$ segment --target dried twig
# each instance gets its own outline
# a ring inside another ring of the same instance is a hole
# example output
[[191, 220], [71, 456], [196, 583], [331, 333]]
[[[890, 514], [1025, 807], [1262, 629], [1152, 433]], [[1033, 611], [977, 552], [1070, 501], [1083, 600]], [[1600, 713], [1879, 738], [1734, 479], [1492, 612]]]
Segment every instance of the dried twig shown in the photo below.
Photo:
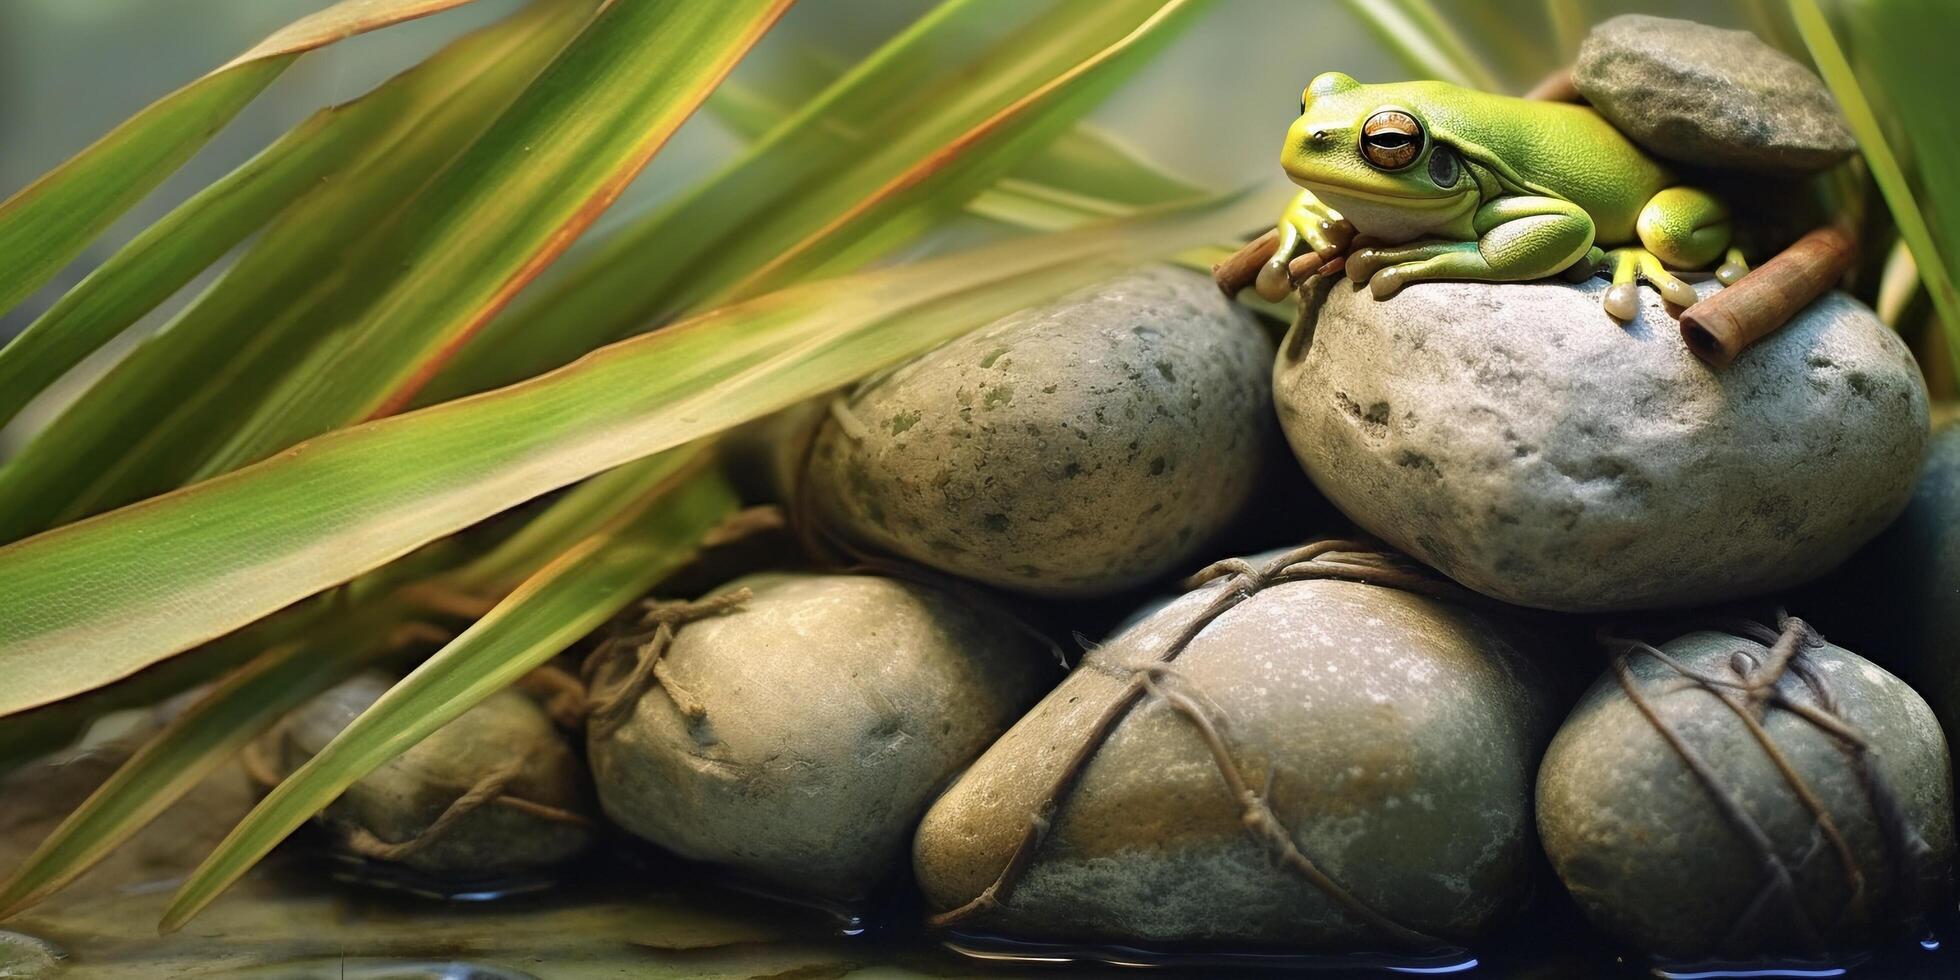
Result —
[[1840, 280], [1849, 269], [1855, 254], [1855, 240], [1843, 229], [1825, 225], [1810, 232], [1775, 257], [1730, 286], [1687, 308], [1680, 316], [1680, 333], [1691, 351], [1715, 368], [1726, 367], [1747, 347], [1781, 328], [1797, 313]]

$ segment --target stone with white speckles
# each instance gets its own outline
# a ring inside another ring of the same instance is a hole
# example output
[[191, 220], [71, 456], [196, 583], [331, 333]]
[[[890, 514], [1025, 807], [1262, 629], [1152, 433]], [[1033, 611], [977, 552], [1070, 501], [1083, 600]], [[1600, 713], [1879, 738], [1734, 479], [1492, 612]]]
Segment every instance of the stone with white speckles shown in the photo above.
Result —
[[848, 399], [846, 420], [833, 419], [820, 428], [804, 486], [819, 519], [852, 541], [977, 581], [1036, 595], [1085, 596], [1111, 593], [1181, 568], [1245, 506], [1264, 461], [1276, 448], [1270, 406], [1271, 339], [1251, 315], [1222, 296], [1208, 276], [1155, 266], [997, 321], [861, 387]]
[[738, 579], [722, 591], [750, 587], [754, 597], [735, 611], [683, 625], [662, 660], [655, 684], [638, 698], [629, 721], [588, 743], [603, 810], [620, 827], [684, 856], [722, 865], [794, 892], [829, 899], [856, 900], [904, 865], [909, 834], [934, 794], [1052, 684], [1057, 672], [1053, 657], [998, 609], [911, 583], [871, 576], [772, 573]]
[[1719, 372], [1691, 355], [1653, 290], [1643, 287], [1638, 320], [1623, 326], [1601, 311], [1602, 280], [1581, 284], [1422, 283], [1383, 302], [1342, 282], [1285, 344], [1275, 370], [1275, 401], [1287, 439], [1319, 489], [1357, 524], [1470, 587], [1507, 602], [1562, 611], [1605, 611], [1702, 605], [1779, 590], [1821, 575], [1886, 526], [1907, 502], [1927, 441], [1927, 397], [1910, 350], [1872, 312], [1843, 293], [1830, 293]]
[[[1880, 831], [1877, 805], [1847, 745], [1792, 711], [1772, 707], [1759, 713], [1761, 726], [1843, 836], [1863, 886], [1859, 899], [1836, 849], [1819, 831], [1819, 822], [1736, 711], [1648, 654], [1628, 659], [1636, 689], [1733, 797], [1790, 875], [1803, 912], [1822, 939], [1808, 949], [1807, 930], [1779, 891], [1750, 917], [1770, 873], [1762, 853], [1609, 672], [1595, 684], [1562, 726], [1544, 760], [1538, 783], [1538, 824], [1546, 850], [1575, 899], [1596, 925], [1636, 948], [1662, 955], [1695, 958], [1855, 951], [1910, 929], [1912, 907], [1928, 912], [1944, 891], [1954, 853], [1953, 802], [1945, 738], [1930, 709], [1906, 684], [1853, 653], [1825, 643], [1802, 652], [1803, 671], [1787, 671], [1775, 687], [1780, 695], [1813, 710], [1824, 703], [1802, 674], [1814, 675], [1833, 696], [1839, 717], [1862, 733], [1917, 845], [1926, 848], [1917, 873], [1898, 874], [1897, 854]], [[1735, 683], [1767, 657], [1765, 645], [1723, 633], [1699, 631], [1663, 643], [1659, 648], [1692, 670]]]
[[[1182, 695], [1211, 717], [1247, 787], [1264, 796], [1298, 850], [1353, 897], [1404, 926], [1445, 941], [1463, 942], [1486, 931], [1522, 902], [1534, 863], [1528, 790], [1553, 717], [1539, 674], [1517, 650], [1537, 640], [1518, 627], [1408, 592], [1341, 581], [1303, 581], [1269, 587], [1212, 621], [1156, 681], [1165, 696], [1144, 695], [1097, 747], [1088, 747], [1102, 717], [1122, 703], [1139, 664], [1150, 662], [1229, 584], [1219, 581], [1177, 600], [1086, 656], [1070, 677], [994, 745], [928, 812], [914, 844], [915, 872], [935, 913], [971, 904], [999, 878], [1033, 819], [1047, 819], [1049, 829], [1025, 870], [999, 897], [944, 925], [1029, 939], [1312, 949], [1393, 948], [1403, 945], [1357, 917], [1274, 856], [1271, 843], [1253, 835], [1198, 727], [1166, 698]], [[1093, 755], [1052, 812], [1042, 802], [1085, 746]]]

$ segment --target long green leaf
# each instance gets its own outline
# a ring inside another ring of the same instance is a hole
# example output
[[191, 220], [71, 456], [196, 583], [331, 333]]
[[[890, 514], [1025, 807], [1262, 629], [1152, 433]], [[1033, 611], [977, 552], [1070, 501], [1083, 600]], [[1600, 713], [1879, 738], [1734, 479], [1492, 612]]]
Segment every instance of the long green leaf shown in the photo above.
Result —
[[1472, 73], [1456, 61], [1445, 47], [1437, 42], [1403, 7], [1391, 0], [1344, 0], [1344, 4], [1364, 24], [1383, 46], [1410, 70], [1422, 77], [1474, 88], [1479, 86]]
[[399, 409], [454, 350], [478, 330], [606, 209], [735, 64], [788, 7], [791, 0], [727, 0], [710, 6], [684, 0], [647, 0], [609, 5], [402, 219], [401, 238], [375, 260], [411, 266], [354, 323], [300, 367], [203, 471], [220, 473], [341, 425]]
[[460, 5], [471, 0], [347, 0], [289, 25], [219, 69], [153, 104], [0, 205], [0, 254], [9, 260], [0, 273], [0, 313], [9, 309], [46, 282], [116, 218], [152, 190], [304, 52], [350, 36]]
[[161, 928], [169, 932], [183, 925], [290, 833], [356, 781], [592, 631], [689, 560], [703, 537], [739, 508], [739, 497], [718, 471], [697, 466], [653, 489], [618, 523], [584, 539], [522, 585], [490, 613], [395, 686], [259, 804], [188, 879], [166, 910]]
[[465, 149], [589, 20], [593, 0], [549, 0], [456, 43], [383, 86], [399, 119], [352, 164], [290, 207], [213, 286], [161, 331], [117, 364], [0, 471], [0, 541], [10, 540], [183, 485], [237, 429], [275, 383], [347, 318], [347, 310], [371, 294], [373, 283], [354, 276], [351, 264], [391, 239], [400, 207]]
[[[1866, 161], [1926, 285], [1944, 327], [1956, 368], [1960, 370], [1960, 294], [1955, 287], [1955, 268], [1941, 252], [1899, 159], [1887, 141], [1880, 121], [1815, 0], [1790, 0], [1790, 12], [1819, 72], [1830, 87], [1857, 138]], [[1918, 123], [1939, 131], [1930, 151], [1921, 155], [1920, 166], [1942, 168], [1947, 176], [1960, 174], [1960, 129], [1951, 120], [1943, 99], [1931, 98], [1930, 90], [1924, 105], [1931, 113]], [[1941, 21], [1935, 16], [1920, 16], [1918, 26], [1924, 30]], [[1889, 39], [1900, 44], [1911, 43], [1906, 32], [1897, 32]], [[1955, 206], [1960, 206], [1960, 193], [1949, 192]]]
[[310, 638], [268, 650], [233, 674], [171, 722], [103, 782], [0, 886], [0, 921], [45, 898], [81, 875], [232, 757], [241, 747], [289, 711], [356, 672], [381, 649], [370, 619], [342, 620], [326, 626]]
[[209, 267], [296, 198], [379, 143], [391, 142], [425, 110], [428, 97], [462, 62], [499, 54], [489, 42], [508, 30], [480, 32], [361, 98], [318, 112], [249, 161], [182, 204], [123, 247], [0, 350], [0, 426], [73, 367]]
[[503, 384], [564, 364], [589, 349], [671, 318], [779, 287], [812, 272], [840, 273], [897, 246], [959, 209], [1011, 166], [1042, 148], [1173, 36], [1198, 10], [1197, 2], [1153, 0], [1005, 5], [978, 0], [949, 0], [839, 79], [717, 177], [618, 234], [599, 253], [486, 329], [421, 401], [434, 402]]
[[0, 549], [0, 716], [101, 686], [524, 501], [607, 469], [716, 432], [825, 391], [931, 347], [966, 328], [1130, 264], [1229, 234], [1245, 217], [1207, 208], [1002, 246], [772, 294], [603, 350], [561, 371], [498, 392], [328, 434], [261, 464]]

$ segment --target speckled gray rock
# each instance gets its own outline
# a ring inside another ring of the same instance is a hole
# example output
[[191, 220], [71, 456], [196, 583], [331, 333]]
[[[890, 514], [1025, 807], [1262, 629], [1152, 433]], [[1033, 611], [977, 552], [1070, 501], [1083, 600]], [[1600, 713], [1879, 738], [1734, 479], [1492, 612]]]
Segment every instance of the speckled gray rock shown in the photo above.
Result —
[[[521, 770], [509, 780], [502, 795], [541, 804], [582, 818], [582, 822], [548, 819], [526, 809], [491, 802], [472, 811], [399, 859], [401, 864], [429, 874], [468, 877], [541, 869], [574, 857], [591, 842], [591, 805], [581, 766], [570, 745], [541, 708], [523, 694], [508, 689], [492, 695], [353, 785], [315, 819], [347, 842], [367, 834], [387, 845], [418, 839], [457, 798], [518, 758], [523, 760]], [[389, 678], [366, 673], [333, 688], [284, 719], [262, 742], [268, 758], [286, 773], [312, 757], [392, 686]]]
[[1207, 277], [1178, 269], [1150, 268], [998, 321], [924, 356], [855, 392], [847, 409], [856, 426], [832, 420], [818, 434], [805, 488], [821, 520], [857, 542], [988, 584], [1043, 595], [1102, 595], [1182, 567], [1248, 500], [1270, 439], [1269, 338], [1250, 315], [1225, 299]]
[[[1863, 899], [1846, 906], [1851, 890], [1845, 868], [1808, 809], [1737, 714], [1706, 689], [1692, 685], [1651, 655], [1632, 655], [1628, 663], [1637, 689], [1761, 830], [1792, 877], [1794, 889], [1827, 949], [1846, 953], [1909, 927], [1913, 911], [1929, 911], [1953, 858], [1952, 798], [1946, 742], [1929, 708], [1902, 681], [1836, 645], [1819, 645], [1801, 654], [1810, 671], [1834, 695], [1839, 715], [1869, 738], [1878, 770], [1898, 800], [1912, 834], [1927, 847], [1922, 865], [1900, 874], [1853, 755], [1840, 742], [1792, 711], [1768, 707], [1760, 724], [1841, 833], [1863, 878]], [[1611, 671], [1589, 691], [1560, 730], [1546, 756], [1538, 782], [1538, 827], [1555, 868], [1590, 919], [1626, 944], [1665, 956], [1730, 958], [1770, 953], [1815, 955], [1788, 904], [1772, 898], [1752, 919], [1746, 914], [1767, 883], [1763, 854], [1726, 815], [1712, 794], [1624, 691]], [[1660, 646], [1693, 670], [1736, 682], [1734, 651], [1745, 650], [1761, 664], [1767, 647], [1723, 633], [1695, 631]], [[1821, 701], [1797, 671], [1789, 671], [1776, 684], [1780, 695], [1816, 709]]]
[[1699, 605], [1784, 588], [1828, 571], [1895, 517], [1910, 494], [1926, 441], [1927, 398], [1911, 353], [1869, 310], [1841, 293], [1828, 294], [1720, 372], [1692, 357], [1654, 292], [1644, 287], [1638, 320], [1623, 327], [1600, 310], [1602, 280], [1579, 284], [1423, 283], [1385, 302], [1339, 283], [1285, 344], [1275, 373], [1275, 400], [1286, 437], [1319, 489], [1359, 525], [1474, 589], [1513, 603], [1569, 612]]
[[[1212, 721], [1247, 787], [1266, 801], [1284, 839], [1361, 903], [1406, 928], [1457, 943], [1483, 932], [1521, 902], [1534, 860], [1529, 795], [1538, 752], [1551, 727], [1539, 676], [1515, 650], [1525, 634], [1442, 602], [1372, 585], [1322, 580], [1269, 586], [1210, 623], [1154, 682], [1163, 695], [1144, 694], [1094, 749], [1087, 746], [1111, 711], [1120, 711], [1139, 665], [1154, 662], [1183, 628], [1230, 583], [1221, 580], [1185, 596], [1088, 655], [1071, 676], [981, 757], [927, 813], [914, 844], [915, 872], [934, 912], [969, 908], [942, 925], [1019, 938], [1306, 949], [1385, 948], [1402, 944], [1342, 907], [1277, 855], [1274, 840], [1253, 833], [1198, 725], [1168, 700], [1181, 697]], [[1048, 828], [1023, 872], [991, 903], [974, 901], [995, 884], [1035, 817]], [[1090, 758], [1052, 811], [1043, 804], [1086, 747]]]
[[1057, 675], [1051, 655], [996, 608], [906, 582], [864, 575], [766, 574], [731, 582], [727, 589], [750, 587], [754, 597], [734, 611], [684, 625], [662, 660], [657, 685], [638, 698], [629, 721], [607, 734], [589, 739], [590, 756], [604, 811], [621, 827], [684, 856], [721, 864], [800, 893], [835, 899], [857, 899], [903, 866], [911, 831], [933, 795], [1041, 694]]
[[1745, 31], [1718, 29], [1690, 21], [1627, 13], [1596, 26], [1581, 45], [1573, 79], [1583, 96], [1618, 128], [1655, 155], [1691, 164], [1758, 171], [1803, 172], [1822, 170], [1850, 156], [1857, 144], [1825, 85], [1808, 68]]

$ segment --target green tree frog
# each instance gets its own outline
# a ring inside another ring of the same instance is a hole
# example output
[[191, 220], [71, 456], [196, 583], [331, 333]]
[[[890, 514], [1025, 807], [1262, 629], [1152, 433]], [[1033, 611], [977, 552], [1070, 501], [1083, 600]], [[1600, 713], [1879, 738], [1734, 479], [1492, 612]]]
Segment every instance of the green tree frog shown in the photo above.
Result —
[[1608, 314], [1625, 321], [1637, 313], [1637, 281], [1647, 281], [1669, 302], [1686, 307], [1697, 300], [1694, 290], [1668, 270], [1699, 270], [1723, 259], [1716, 276], [1730, 283], [1748, 270], [1731, 242], [1731, 213], [1714, 194], [1678, 183], [1676, 176], [1587, 106], [1498, 96], [1434, 81], [1366, 85], [1335, 71], [1313, 78], [1281, 152], [1289, 178], [1303, 187], [1279, 221], [1280, 250], [1259, 275], [1259, 292], [1275, 300], [1292, 288], [1287, 263], [1310, 248], [1330, 258], [1340, 249], [1344, 221], [1365, 245], [1346, 256], [1346, 272], [1382, 299], [1409, 283], [1433, 280], [1524, 281], [1558, 275], [1584, 279], [1606, 262], [1614, 280], [1603, 301]]

